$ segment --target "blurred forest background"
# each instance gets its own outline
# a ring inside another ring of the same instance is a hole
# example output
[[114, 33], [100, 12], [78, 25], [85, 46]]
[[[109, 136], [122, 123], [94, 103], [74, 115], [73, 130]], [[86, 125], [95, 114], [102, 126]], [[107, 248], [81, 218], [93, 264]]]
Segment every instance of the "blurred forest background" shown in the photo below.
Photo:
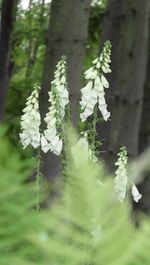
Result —
[[[22, 152], [20, 148], [19, 135], [20, 129], [19, 125], [21, 113], [25, 103], [26, 98], [32, 90], [34, 82], [38, 82], [42, 87], [40, 98], [40, 107], [42, 116], [46, 113], [47, 107], [47, 95], [53, 76], [55, 66], [62, 55], [67, 55], [69, 85], [71, 96], [72, 120], [74, 125], [77, 125], [78, 115], [78, 103], [80, 96], [80, 90], [82, 86], [82, 72], [89, 67], [93, 58], [97, 57], [101, 48], [106, 40], [110, 40], [112, 47], [112, 72], [109, 77], [110, 88], [107, 92], [106, 99], [108, 103], [108, 108], [111, 112], [111, 120], [98, 126], [98, 134], [102, 144], [100, 151], [104, 160], [111, 171], [114, 169], [113, 167], [119, 147], [125, 145], [130, 158], [135, 158], [149, 146], [150, 142], [150, 124], [149, 119], [150, 107], [149, 56], [150, 52], [149, 37], [149, 22], [150, 0], [99, 0], [91, 2], [90, 0], [55, 0], [51, 1], [39, 0], [22, 1], [16, 0], [3, 0], [0, 7], [1, 15], [0, 48], [0, 122], [7, 124], [7, 130], [6, 135], [18, 149], [18, 152]], [[51, 179], [58, 175], [59, 171], [59, 167], [57, 159], [51, 155], [46, 155], [44, 159], [44, 174]], [[150, 190], [149, 177], [145, 175], [145, 179], [141, 186], [142, 190], [145, 195], [142, 201], [142, 207], [145, 211], [149, 211], [150, 199], [149, 194]]]
[[[10, 229], [8, 233], [0, 228], [0, 235], [9, 239], [10, 245], [3, 243], [9, 253], [11, 243], [14, 251], [18, 251], [20, 245], [25, 246], [28, 257], [36, 256], [36, 260], [29, 259], [27, 263], [11, 256], [5, 262], [6, 254], [1, 260], [1, 265], [16, 265], [49, 264], [49, 258], [46, 245], [43, 245], [45, 259], [42, 254], [36, 255], [48, 234], [40, 234], [41, 242], [36, 249], [27, 244], [22, 238], [22, 228], [25, 232], [28, 223], [34, 225], [34, 218], [27, 215], [27, 209], [32, 208], [34, 204], [30, 189], [19, 188], [20, 183], [16, 184], [19, 179], [15, 176], [22, 175], [23, 181], [27, 182], [28, 177], [33, 175], [33, 161], [34, 151], [29, 148], [27, 152], [22, 149], [19, 137], [20, 129], [20, 118], [27, 98], [33, 89], [33, 84], [37, 82], [41, 86], [40, 97], [40, 106], [41, 116], [44, 117], [48, 107], [47, 94], [50, 88], [50, 83], [53, 79], [55, 67], [62, 55], [67, 55], [68, 71], [68, 79], [71, 98], [72, 122], [74, 127], [81, 127], [78, 120], [79, 114], [78, 103], [80, 99], [80, 90], [83, 86], [83, 72], [91, 66], [92, 60], [98, 56], [106, 40], [110, 41], [112, 45], [112, 61], [111, 66], [112, 72], [109, 76], [110, 89], [106, 90], [106, 100], [108, 104], [108, 109], [111, 113], [111, 118], [107, 123], [102, 122], [97, 126], [98, 138], [102, 144], [99, 151], [101, 157], [104, 161], [109, 172], [114, 172], [114, 163], [117, 158], [118, 149], [125, 145], [130, 159], [137, 159], [150, 145], [150, 0], [54, 0], [50, 1], [42, 0], [0, 0], [0, 7], [0, 124], [0, 194], [2, 203], [0, 207], [1, 216], [6, 216], [5, 209], [9, 209], [6, 220], [0, 219], [0, 227], [4, 227], [5, 220]], [[51, 153], [43, 154], [43, 164], [42, 173], [52, 183], [60, 173], [59, 159]], [[139, 188], [143, 196], [139, 203], [135, 207], [148, 214], [150, 213], [150, 176], [147, 171], [142, 178]], [[140, 262], [118, 263], [105, 260], [104, 264], [150, 265], [149, 258], [145, 261], [146, 251], [150, 226], [145, 224], [142, 234], [143, 236], [140, 242], [138, 252], [143, 242], [147, 242]], [[125, 240], [128, 241], [131, 234], [130, 225], [124, 216], [126, 209], [120, 207], [117, 213], [109, 213], [115, 218], [122, 215], [124, 219], [119, 227], [117, 221], [115, 227], [119, 235], [126, 225], [129, 229]], [[52, 264], [82, 264], [77, 260], [78, 254], [68, 247], [64, 253], [71, 253], [76, 257], [75, 261], [67, 259], [67, 262], [61, 258]], [[82, 190], [87, 185], [90, 192], [90, 178], [83, 181]], [[49, 218], [45, 214], [42, 221], [47, 229], [48, 225], [45, 221]], [[86, 164], [87, 170], [92, 173], [94, 169]], [[107, 201], [103, 190], [101, 200]], [[95, 260], [86, 264], [100, 264]], [[10, 241], [18, 235], [15, 244]], [[0, 239], [0, 249], [3, 254], [3, 246]], [[87, 197], [92, 194], [97, 191], [93, 189], [90, 194], [86, 193]], [[34, 234], [32, 241], [39, 242]], [[65, 206], [60, 212], [63, 218]], [[111, 243], [116, 241], [112, 233]], [[35, 227], [39, 232], [38, 225], [37, 219]], [[15, 191], [14, 200], [10, 197]], [[9, 182], [12, 186], [11, 189], [7, 187]], [[47, 246], [52, 247], [50, 240]], [[3, 199], [3, 191], [7, 192]], [[17, 255], [25, 255], [25, 251]], [[55, 217], [50, 223], [56, 222]], [[81, 176], [87, 173], [81, 171]], [[17, 208], [18, 199], [21, 202]], [[142, 235], [137, 235], [137, 241]], [[92, 206], [96, 204], [96, 198]], [[77, 204], [82, 202], [78, 199]], [[20, 219], [16, 218], [19, 213]], [[59, 246], [65, 242], [61, 241]]]

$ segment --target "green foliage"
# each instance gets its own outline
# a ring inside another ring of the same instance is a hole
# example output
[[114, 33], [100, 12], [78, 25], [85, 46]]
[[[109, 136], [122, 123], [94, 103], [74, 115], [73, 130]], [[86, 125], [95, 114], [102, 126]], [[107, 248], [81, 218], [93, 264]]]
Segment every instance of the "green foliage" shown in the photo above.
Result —
[[27, 181], [30, 173], [26, 168], [31, 168], [30, 162], [26, 160], [22, 161], [12, 146], [4, 138], [5, 132], [0, 132], [0, 143], [2, 152], [0, 154], [0, 259], [0, 265], [38, 265], [60, 264], [71, 265], [83, 264], [128, 265], [149, 265], [150, 261], [149, 249], [150, 245], [150, 222], [142, 218], [140, 227], [136, 230], [131, 221], [131, 217], [130, 208], [128, 202], [120, 204], [114, 195], [114, 190], [112, 182], [108, 177], [101, 162], [95, 163], [88, 161], [82, 149], [79, 149], [77, 158], [81, 167], [76, 167], [70, 156], [70, 162], [67, 169], [68, 177], [65, 182], [61, 182], [58, 186], [59, 195], [53, 201], [50, 201], [51, 207], [36, 213], [34, 209], [35, 201], [35, 189], [32, 183]]
[[32, 264], [41, 264], [36, 261], [40, 259], [38, 249], [34, 247], [34, 245], [29, 242], [27, 238], [27, 234], [32, 230], [32, 226], [38, 225], [38, 219], [33, 219], [36, 217], [34, 208], [36, 201], [36, 191], [33, 185], [33, 183], [29, 182], [29, 178], [31, 175], [33, 166], [30, 160], [22, 159], [15, 148], [6, 140], [6, 128], [0, 128], [0, 144], [1, 148], [0, 157], [0, 264], [3, 265], [30, 264], [30, 261], [35, 260]]
[[19, 118], [26, 98], [32, 89], [34, 83], [36, 82], [41, 83], [42, 76], [43, 72], [43, 66], [44, 58], [46, 43], [46, 35], [48, 26], [49, 16], [49, 5], [45, 4], [43, 5], [41, 0], [37, 1], [32, 1], [30, 9], [23, 10], [18, 8], [17, 18], [13, 34], [12, 55], [11, 69], [12, 75], [9, 92], [7, 99], [7, 106], [5, 118], [9, 123], [10, 128], [11, 132], [14, 131], [14, 135], [16, 134], [16, 130], [18, 130]]
[[[132, 265], [149, 264], [150, 258], [148, 250], [150, 244], [148, 228], [150, 227], [149, 221], [144, 221], [142, 228], [136, 230], [131, 221], [131, 215], [130, 208], [128, 203], [121, 203], [117, 201], [114, 195], [113, 185], [110, 179], [106, 178], [106, 174], [101, 163], [97, 164], [87, 161], [82, 149], [79, 149], [77, 158], [81, 166], [77, 169], [71, 162], [68, 168], [68, 179], [60, 196], [49, 211], [41, 215], [42, 224], [41, 235], [41, 243], [38, 239], [39, 237], [35, 232], [32, 236], [33, 240], [44, 252], [49, 258], [50, 263], [55, 264], [95, 264], [118, 265]], [[140, 244], [144, 244], [143, 248]]]

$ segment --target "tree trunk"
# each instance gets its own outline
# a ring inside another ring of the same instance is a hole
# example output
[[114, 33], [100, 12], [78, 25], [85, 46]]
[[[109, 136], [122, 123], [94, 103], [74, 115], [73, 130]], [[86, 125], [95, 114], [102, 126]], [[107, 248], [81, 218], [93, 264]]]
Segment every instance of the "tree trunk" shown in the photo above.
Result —
[[[150, 145], [150, 100], [150, 21], [149, 24], [149, 46], [148, 57], [147, 72], [145, 85], [144, 90], [143, 106], [142, 113], [142, 117], [140, 127], [139, 147], [139, 153], [141, 153], [145, 151]], [[140, 182], [139, 188], [141, 192], [143, 195], [142, 199], [138, 205], [136, 206], [141, 210], [147, 213], [150, 213], [150, 195], [149, 197], [150, 191], [150, 175], [149, 171], [144, 175], [144, 179], [141, 184]]]
[[111, 66], [112, 72], [109, 77], [109, 82], [110, 80], [111, 86], [110, 95], [113, 94], [114, 88], [114, 83], [116, 78], [117, 60], [118, 54], [118, 50], [117, 48], [119, 44], [120, 40], [122, 20], [123, 18], [123, 10], [124, 0], [111, 0], [107, 2], [109, 3], [108, 4], [107, 8], [102, 25], [102, 32], [100, 42], [100, 48], [102, 48], [105, 41], [109, 40], [111, 42], [112, 46], [112, 53], [111, 57], [112, 61]]
[[67, 55], [68, 68], [69, 88], [70, 88], [72, 109], [73, 117], [72, 119], [75, 124], [77, 120], [78, 101], [80, 90], [80, 85], [83, 62], [85, 51], [85, 47], [87, 39], [88, 33], [88, 24], [90, 4], [91, 0], [76, 0], [78, 1], [70, 0], [53, 0], [51, 5], [50, 24], [49, 23], [48, 37], [46, 53], [42, 85], [41, 101], [42, 111], [45, 114], [47, 111], [47, 92], [49, 91], [50, 83], [53, 78], [55, 67], [57, 63], [62, 55]]
[[149, 45], [148, 56], [147, 71], [145, 85], [144, 90], [143, 107], [142, 112], [142, 116], [140, 128], [140, 132], [139, 147], [139, 151], [140, 153], [144, 151], [144, 150], [150, 146], [150, 110], [150, 21], [149, 24]]
[[[89, 0], [53, 0], [51, 5], [50, 22], [48, 32], [48, 36], [43, 77], [41, 95], [41, 102], [40, 106], [42, 115], [42, 118], [48, 110], [48, 92], [50, 88], [50, 82], [52, 81], [55, 68], [56, 65], [62, 55], [67, 55], [68, 71], [68, 78], [69, 86], [71, 97], [71, 102], [72, 120], [75, 125], [77, 123], [78, 111], [78, 104], [80, 93], [80, 87], [81, 75], [85, 51], [85, 49], [88, 33], [88, 26], [90, 3], [92, 2]], [[51, 155], [47, 154], [44, 159], [44, 173], [47, 177], [48, 175], [53, 176], [57, 175], [58, 165], [57, 159]]]
[[[120, 42], [121, 28], [122, 23], [123, 19], [123, 10], [124, 0], [108, 0], [108, 4], [102, 25], [102, 32], [100, 40], [100, 50], [101, 50], [103, 46], [105, 41], [109, 40], [111, 42], [112, 46], [112, 51], [111, 58], [112, 62], [111, 65], [112, 73], [107, 76], [108, 80], [110, 84], [110, 89], [106, 90], [106, 99], [108, 106], [109, 111], [112, 112], [112, 104], [114, 96], [115, 87], [115, 83], [117, 76], [116, 72], [117, 74], [118, 51], [118, 47]], [[103, 144], [101, 148], [106, 151], [101, 154], [105, 160], [105, 157], [106, 153], [108, 150], [108, 140], [110, 132], [111, 124], [111, 120], [110, 120], [106, 123], [104, 122], [98, 125], [98, 129], [100, 138], [101, 139]]]
[[18, 0], [13, 0], [11, 1], [7, 0], [3, 0], [2, 2], [1, 17], [1, 23], [0, 42], [0, 123], [3, 119], [3, 118], [5, 107], [6, 98], [9, 82], [9, 76], [10, 56], [11, 52], [12, 34], [14, 22], [15, 21], [17, 8]]
[[135, 1], [131, 0], [126, 0], [124, 3], [124, 8], [123, 21], [121, 31], [121, 39], [119, 47], [117, 47], [118, 53], [117, 79], [115, 83], [115, 96], [113, 102], [112, 119], [112, 123], [109, 140], [109, 150], [107, 160], [109, 167], [112, 168], [118, 152], [119, 147], [125, 145], [127, 148], [130, 157], [135, 157], [138, 155], [139, 133], [141, 117], [143, 96], [147, 62], [148, 34], [148, 24], [150, 5], [150, 0], [139, 0]]

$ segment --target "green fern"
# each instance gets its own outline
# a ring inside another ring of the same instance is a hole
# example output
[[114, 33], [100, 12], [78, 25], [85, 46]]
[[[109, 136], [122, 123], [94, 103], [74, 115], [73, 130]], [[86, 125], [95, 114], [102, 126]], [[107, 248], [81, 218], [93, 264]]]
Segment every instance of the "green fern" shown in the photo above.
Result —
[[28, 182], [29, 172], [26, 168], [32, 168], [29, 161], [23, 160], [23, 162], [14, 149], [4, 139], [1, 134], [0, 143], [3, 153], [0, 153], [0, 265], [47, 265], [51, 264], [56, 265], [120, 265], [150, 265], [150, 256], [149, 252], [150, 244], [150, 222], [148, 218], [141, 218], [141, 224], [139, 228], [135, 228], [131, 220], [131, 210], [128, 202], [122, 203], [118, 202], [114, 192], [113, 183], [105, 171], [102, 162], [96, 163], [86, 160], [87, 158], [83, 152], [82, 147], [78, 152], [77, 158], [81, 164], [78, 169], [71, 160], [71, 152], [69, 155], [69, 163], [67, 170], [68, 179], [59, 183], [59, 191], [58, 195], [53, 202], [50, 201], [51, 207], [36, 213], [34, 209], [36, 201], [35, 190], [33, 184]]
[[30, 228], [31, 230], [32, 226], [38, 225], [36, 215], [34, 210], [36, 201], [36, 191], [33, 185], [33, 183], [29, 182], [29, 178], [31, 175], [33, 166], [31, 160], [26, 159], [22, 160], [16, 149], [6, 140], [5, 133], [6, 129], [1, 127], [0, 130], [0, 144], [1, 148], [0, 157], [0, 265], [21, 265], [26, 264], [30, 265], [30, 262], [35, 259], [36, 262], [31, 264], [42, 264], [37, 262], [40, 258], [39, 251], [38, 253], [37, 247], [30, 243], [26, 237]]
[[[150, 228], [150, 224], [144, 221], [144, 229], [135, 229], [134, 225], [132, 224], [130, 207], [128, 202], [124, 203], [119, 203], [114, 195], [114, 190], [112, 181], [107, 176], [102, 164], [96, 164], [86, 160], [86, 157], [81, 148], [78, 152], [78, 159], [81, 165], [78, 169], [72, 162], [68, 167], [68, 179], [61, 196], [58, 199], [51, 210], [41, 215], [42, 222], [41, 227], [41, 231], [39, 234], [43, 235], [40, 243], [40, 237], [36, 233], [32, 235], [32, 239], [42, 250], [45, 254], [49, 256], [49, 260], [50, 264], [63, 264], [67, 265], [71, 264], [76, 265], [80, 264], [117, 265], [129, 265], [150, 264], [150, 257], [148, 251], [150, 244], [149, 234], [146, 229]], [[146, 242], [143, 249], [140, 247], [143, 240]], [[143, 259], [145, 263], [141, 260]]]

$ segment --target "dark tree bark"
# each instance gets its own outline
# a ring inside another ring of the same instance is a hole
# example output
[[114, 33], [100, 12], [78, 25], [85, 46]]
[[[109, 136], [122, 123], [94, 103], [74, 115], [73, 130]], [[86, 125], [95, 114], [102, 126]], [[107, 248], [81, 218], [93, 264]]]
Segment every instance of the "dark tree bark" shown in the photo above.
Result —
[[150, 1], [148, 0], [141, 1], [141, 0], [134, 1], [130, 0], [126, 0], [124, 3], [123, 16], [123, 21], [121, 31], [121, 38], [120, 43], [118, 49], [118, 55], [117, 78], [115, 84], [115, 96], [113, 100], [112, 119], [112, 123], [109, 140], [109, 147], [107, 161], [107, 163], [111, 169], [112, 168], [118, 152], [119, 147], [125, 145], [127, 148], [130, 157], [135, 157], [138, 155], [139, 133], [141, 117], [143, 96], [147, 62], [148, 38], [148, 24], [150, 5]]
[[114, 88], [114, 83], [116, 79], [117, 60], [118, 54], [118, 50], [117, 48], [119, 44], [121, 35], [121, 28], [123, 17], [123, 12], [124, 0], [109, 0], [107, 8], [102, 25], [102, 32], [100, 42], [100, 48], [102, 48], [105, 41], [109, 40], [111, 42], [112, 46], [112, 53], [111, 57], [112, 61], [111, 66], [112, 72], [109, 77], [109, 82], [110, 80], [111, 86], [110, 95], [113, 94]]
[[11, 50], [12, 38], [13, 26], [15, 21], [17, 8], [18, 0], [10, 0], [12, 1], [7, 0], [3, 0], [2, 2], [1, 13], [1, 22], [0, 41], [0, 121], [4, 120], [3, 119], [4, 112], [5, 108], [6, 97], [9, 83], [9, 72], [10, 60]]
[[[149, 22], [149, 45], [148, 56], [147, 71], [145, 85], [144, 90], [144, 94], [143, 105], [141, 122], [140, 127], [139, 147], [139, 152], [140, 154], [146, 150], [150, 145], [150, 20]], [[142, 210], [147, 213], [150, 213], [150, 195], [149, 197], [150, 191], [150, 175], [149, 171], [146, 172], [144, 176], [144, 179], [141, 184], [140, 182], [139, 188], [143, 195], [143, 197], [139, 204], [136, 206]]]
[[62, 55], [67, 55], [68, 68], [69, 88], [70, 88], [72, 109], [73, 117], [73, 122], [76, 123], [77, 117], [77, 109], [80, 90], [81, 73], [82, 69], [86, 43], [88, 34], [88, 20], [89, 16], [90, 0], [76, 0], [78, 1], [70, 0], [53, 0], [51, 6], [50, 21], [48, 33], [48, 37], [43, 77], [41, 98], [42, 113], [46, 114], [47, 108], [47, 92], [49, 91], [50, 83], [53, 78], [55, 67], [57, 63]]
[[[118, 54], [118, 47], [120, 42], [121, 34], [121, 27], [123, 20], [123, 9], [124, 1], [126, 0], [109, 0], [105, 15], [103, 20], [102, 27], [102, 32], [100, 40], [100, 50], [101, 50], [103, 46], [105, 41], [109, 40], [110, 41], [112, 45], [111, 64], [112, 73], [107, 76], [107, 78], [110, 84], [110, 89], [106, 90], [106, 99], [108, 106], [109, 111], [112, 112], [112, 108], [115, 88], [115, 83], [117, 76]], [[111, 124], [111, 120], [110, 120], [106, 123], [102, 123], [98, 126], [99, 136], [100, 134], [100, 139], [102, 139], [103, 144], [102, 149], [106, 152], [102, 153], [104, 160], [105, 158], [106, 153], [108, 150], [108, 140], [110, 132]]]
[[[109, 109], [113, 115], [113, 119], [108, 122], [101, 125], [99, 129], [100, 138], [106, 139], [103, 143], [103, 149], [107, 151], [103, 153], [103, 157], [106, 161], [108, 166], [112, 171], [116, 157], [117, 149], [122, 145], [127, 145], [130, 155], [133, 157], [142, 152], [150, 145], [150, 123], [149, 121], [150, 105], [150, 30], [149, 32], [149, 54], [147, 54], [148, 25], [149, 11], [149, 1], [141, 2], [137, 1], [109, 0], [108, 6], [103, 25], [103, 29], [101, 39], [101, 47], [107, 39], [111, 41], [112, 45], [112, 73], [109, 78], [110, 88], [106, 93], [107, 100]], [[149, 194], [150, 192], [149, 177], [146, 173], [144, 181], [139, 186], [140, 192], [144, 195], [138, 204], [134, 205], [134, 209], [138, 207], [141, 211], [150, 212], [150, 203]], [[148, 60], [146, 81], [144, 91], [144, 100], [142, 100], [144, 83], [145, 78], [146, 60], [147, 55], [148, 56]], [[128, 39], [131, 43], [130, 45], [127, 43]], [[142, 107], [142, 117], [140, 120]], [[126, 90], [126, 93], [122, 92]], [[134, 48], [134, 43], [136, 44]], [[113, 126], [111, 130], [112, 123]]]
[[[81, 75], [85, 51], [85, 47], [87, 39], [88, 33], [88, 26], [90, 3], [92, 2], [89, 0], [53, 0], [51, 5], [50, 22], [48, 32], [48, 36], [43, 77], [41, 95], [41, 110], [43, 117], [48, 110], [48, 92], [50, 88], [50, 82], [52, 81], [55, 68], [56, 65], [62, 55], [67, 55], [68, 71], [68, 76], [69, 86], [71, 97], [71, 102], [72, 120], [75, 125], [77, 123], [78, 109], [78, 104], [80, 92], [80, 87]], [[58, 162], [56, 158], [49, 154], [44, 157], [44, 175], [53, 177], [59, 172], [58, 166]]]
[[144, 90], [143, 107], [142, 112], [142, 116], [140, 128], [139, 148], [139, 150], [140, 154], [142, 152], [147, 148], [150, 146], [150, 21], [149, 23], [149, 45], [148, 56], [147, 71], [145, 85]]

